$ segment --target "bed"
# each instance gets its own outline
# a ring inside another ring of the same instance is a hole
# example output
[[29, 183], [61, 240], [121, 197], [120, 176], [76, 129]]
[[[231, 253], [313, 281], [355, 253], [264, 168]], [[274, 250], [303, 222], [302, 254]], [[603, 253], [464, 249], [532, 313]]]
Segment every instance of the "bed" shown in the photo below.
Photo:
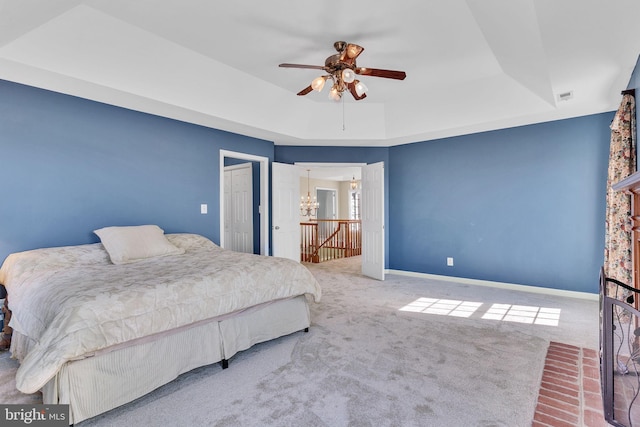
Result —
[[7, 288], [13, 335], [11, 346], [12, 356], [21, 362], [16, 377], [17, 388], [26, 394], [42, 390], [44, 404], [70, 404], [70, 424], [79, 422], [129, 402], [197, 367], [219, 362], [225, 367], [233, 355], [258, 343], [303, 330], [310, 326], [309, 303], [321, 300], [321, 290], [313, 275], [301, 264], [286, 259], [239, 253], [222, 249], [203, 236], [192, 234], [166, 234], [157, 226], [110, 227], [96, 231], [102, 243], [31, 250], [9, 255], [0, 269], [0, 282]]

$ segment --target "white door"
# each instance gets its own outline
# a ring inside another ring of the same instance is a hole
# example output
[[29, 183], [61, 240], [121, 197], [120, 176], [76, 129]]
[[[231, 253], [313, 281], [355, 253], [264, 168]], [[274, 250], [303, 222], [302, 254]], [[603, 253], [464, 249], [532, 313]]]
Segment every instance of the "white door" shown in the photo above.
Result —
[[258, 207], [260, 254], [267, 255], [271, 252], [270, 247], [270, 239], [271, 231], [269, 228], [270, 221], [269, 176], [269, 165], [270, 161], [268, 157], [258, 156], [245, 153], [231, 151], [220, 149], [219, 154], [219, 165], [220, 177], [219, 199], [220, 207], [219, 214], [220, 222], [219, 226], [220, 238], [220, 245], [225, 248], [230, 247], [230, 238], [226, 233], [227, 208], [230, 202], [225, 199], [226, 190], [225, 167], [227, 160], [232, 158], [245, 160], [251, 162], [258, 162], [259, 166], [255, 172], [259, 175], [259, 203]]
[[253, 242], [253, 193], [252, 188], [253, 184], [252, 177], [252, 167], [251, 163], [247, 163], [238, 168], [233, 169], [231, 182], [233, 227], [232, 238], [234, 251], [249, 253], [254, 253]]
[[300, 189], [300, 174], [298, 166], [273, 162], [272, 165], [272, 199], [273, 207], [272, 228], [273, 256], [288, 258], [300, 262], [300, 256], [301, 252], [300, 245]]
[[362, 274], [380, 280], [384, 280], [385, 241], [384, 230], [384, 162], [362, 166], [361, 194], [362, 252]]
[[226, 166], [224, 173], [224, 213], [225, 217], [224, 226], [224, 248], [239, 252], [254, 253], [253, 240], [253, 189], [252, 166], [251, 162], [239, 165]]

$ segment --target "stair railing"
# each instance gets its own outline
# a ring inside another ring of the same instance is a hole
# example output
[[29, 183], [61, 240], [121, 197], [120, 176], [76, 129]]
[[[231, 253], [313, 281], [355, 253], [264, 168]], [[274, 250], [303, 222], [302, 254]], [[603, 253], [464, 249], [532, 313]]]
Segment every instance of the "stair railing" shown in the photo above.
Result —
[[309, 262], [316, 263], [334, 259], [361, 255], [362, 250], [361, 243], [361, 220], [316, 220], [318, 221], [306, 222], [301, 223], [301, 258], [303, 262]]

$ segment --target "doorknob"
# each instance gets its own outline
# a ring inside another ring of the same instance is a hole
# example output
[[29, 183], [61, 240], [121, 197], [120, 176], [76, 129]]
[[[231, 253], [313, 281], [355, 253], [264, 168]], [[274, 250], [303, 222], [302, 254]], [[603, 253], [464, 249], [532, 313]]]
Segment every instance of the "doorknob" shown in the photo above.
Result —
[[273, 227], [276, 229], [274, 230], [278, 230], [281, 228], [278, 226]]

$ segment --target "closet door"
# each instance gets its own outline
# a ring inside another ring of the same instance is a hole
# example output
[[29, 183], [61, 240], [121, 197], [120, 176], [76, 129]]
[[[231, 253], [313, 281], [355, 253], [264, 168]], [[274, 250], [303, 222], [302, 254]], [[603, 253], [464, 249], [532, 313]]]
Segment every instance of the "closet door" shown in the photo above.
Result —
[[231, 187], [232, 220], [233, 228], [231, 238], [233, 242], [233, 250], [238, 252], [253, 253], [253, 213], [252, 170], [250, 162], [247, 167], [240, 168], [232, 170]]
[[229, 166], [225, 167], [224, 176], [224, 211], [225, 219], [224, 236], [225, 248], [240, 252], [253, 253], [253, 211], [252, 166], [250, 162], [245, 164]]

